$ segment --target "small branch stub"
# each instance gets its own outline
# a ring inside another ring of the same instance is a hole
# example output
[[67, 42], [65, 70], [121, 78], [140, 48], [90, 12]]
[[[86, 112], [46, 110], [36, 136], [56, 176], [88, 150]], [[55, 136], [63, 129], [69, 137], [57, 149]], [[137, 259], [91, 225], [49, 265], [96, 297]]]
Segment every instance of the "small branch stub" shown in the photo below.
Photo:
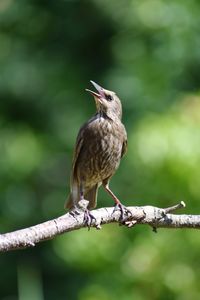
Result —
[[163, 209], [165, 214], [167, 214], [172, 212], [178, 209], [185, 208], [186, 207], [186, 203], [185, 205], [184, 201], [181, 201], [181, 202], [173, 206]]

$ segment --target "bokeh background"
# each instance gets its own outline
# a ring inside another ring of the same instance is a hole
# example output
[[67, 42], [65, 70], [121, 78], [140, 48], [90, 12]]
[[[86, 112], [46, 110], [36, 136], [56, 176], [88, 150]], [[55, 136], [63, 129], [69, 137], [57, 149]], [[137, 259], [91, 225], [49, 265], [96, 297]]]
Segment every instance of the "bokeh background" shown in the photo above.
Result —
[[[183, 199], [187, 205], [185, 212], [200, 214], [200, 19], [200, 2], [196, 0], [130, 0], [120, 1], [108, 0], [0, 0], [0, 217], [0, 229], [2, 233], [33, 225], [64, 214], [63, 205], [69, 191], [69, 179], [73, 148], [78, 129], [95, 111], [94, 100], [83, 90], [90, 87], [90, 78], [108, 89], [116, 91], [123, 103], [123, 120], [128, 132], [129, 149], [110, 185], [125, 205], [151, 205], [166, 207]], [[159, 229], [156, 235], [149, 226], [137, 226], [131, 230], [115, 225], [105, 225], [101, 231], [84, 229], [64, 235], [38, 245], [33, 249], [0, 254], [0, 300], [41, 300], [46, 299], [95, 300], [194, 299], [200, 299], [200, 258], [199, 254], [200, 240], [199, 231]], [[112, 200], [103, 191], [99, 191], [98, 206], [112, 206]]]

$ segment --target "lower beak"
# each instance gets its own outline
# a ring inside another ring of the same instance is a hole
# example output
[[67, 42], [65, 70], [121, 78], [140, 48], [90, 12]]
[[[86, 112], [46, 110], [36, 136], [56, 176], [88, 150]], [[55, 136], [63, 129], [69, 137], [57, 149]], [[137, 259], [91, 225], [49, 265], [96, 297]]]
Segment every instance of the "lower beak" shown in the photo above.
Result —
[[105, 96], [104, 89], [96, 83], [94, 81], [90, 81], [93, 85], [97, 91], [98, 93], [95, 92], [91, 90], [87, 89], [85, 90], [91, 93], [94, 97], [99, 98], [97, 99], [104, 98]]

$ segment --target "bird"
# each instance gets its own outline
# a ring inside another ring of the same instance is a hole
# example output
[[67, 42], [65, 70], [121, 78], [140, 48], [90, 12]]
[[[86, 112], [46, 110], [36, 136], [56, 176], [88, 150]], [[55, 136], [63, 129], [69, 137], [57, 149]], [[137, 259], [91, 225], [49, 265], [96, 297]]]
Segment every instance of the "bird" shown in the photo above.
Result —
[[93, 217], [90, 212], [90, 210], [96, 207], [98, 188], [102, 185], [105, 190], [113, 199], [115, 204], [114, 211], [119, 209], [121, 212], [121, 218], [123, 219], [128, 210], [126, 208], [112, 191], [109, 186], [110, 179], [115, 173], [119, 166], [121, 159], [125, 154], [127, 150], [127, 133], [125, 127], [122, 122], [122, 107], [120, 99], [115, 92], [105, 89], [93, 81], [90, 81], [96, 90], [96, 91], [86, 89], [94, 98], [96, 106], [96, 114], [88, 120], [80, 129], [77, 136], [74, 152], [71, 172], [70, 187], [70, 194], [65, 204], [65, 208], [74, 211], [77, 207], [80, 200], [85, 199], [89, 201], [88, 206], [85, 212], [85, 222], [88, 224]]

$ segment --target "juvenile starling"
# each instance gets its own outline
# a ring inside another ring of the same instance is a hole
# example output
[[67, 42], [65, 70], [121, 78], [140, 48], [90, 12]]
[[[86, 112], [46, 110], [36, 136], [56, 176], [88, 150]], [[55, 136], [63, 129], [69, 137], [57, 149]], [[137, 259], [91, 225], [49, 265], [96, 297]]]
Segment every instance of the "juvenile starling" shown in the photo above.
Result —
[[[95, 92], [87, 89], [85, 90], [94, 96], [97, 111], [95, 115], [84, 124], [80, 129], [77, 137], [71, 173], [71, 191], [67, 201], [64, 207], [74, 211], [78, 203], [81, 199], [89, 200], [88, 209], [95, 208], [97, 199], [97, 192], [100, 185], [102, 185], [115, 201], [115, 210], [120, 208], [122, 220], [127, 210], [121, 203], [120, 201], [109, 188], [109, 181], [119, 166], [121, 159], [126, 152], [127, 148], [127, 134], [124, 126], [121, 121], [122, 113], [122, 109], [120, 100], [114, 92], [105, 89], [92, 81], [91, 82], [97, 91]], [[87, 211], [86, 223], [88, 221], [87, 218], [92, 215]]]

